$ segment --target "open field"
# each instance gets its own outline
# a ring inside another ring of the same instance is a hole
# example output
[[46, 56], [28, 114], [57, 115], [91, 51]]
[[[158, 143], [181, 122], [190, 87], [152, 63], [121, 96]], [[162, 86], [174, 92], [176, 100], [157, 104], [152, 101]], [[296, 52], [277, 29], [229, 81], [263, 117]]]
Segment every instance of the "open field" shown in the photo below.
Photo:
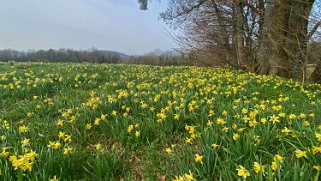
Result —
[[307, 85], [302, 88], [298, 82], [219, 68], [138, 66], [134, 65], [61, 64], [29, 63], [0, 63], [0, 180], [123, 180], [271, 180], [319, 180], [321, 168], [321, 85]]

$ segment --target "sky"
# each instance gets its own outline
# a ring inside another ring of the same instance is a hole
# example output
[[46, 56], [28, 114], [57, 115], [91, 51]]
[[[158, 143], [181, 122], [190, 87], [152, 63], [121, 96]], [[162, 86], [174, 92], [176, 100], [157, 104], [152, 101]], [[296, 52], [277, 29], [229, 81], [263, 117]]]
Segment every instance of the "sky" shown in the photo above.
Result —
[[50, 49], [69, 48], [77, 50], [89, 49], [94, 47], [98, 49], [117, 51], [131, 55], [137, 55], [147, 53], [156, 49], [160, 49], [164, 51], [177, 47], [176, 46], [166, 31], [171, 29], [159, 19], [158, 21], [159, 13], [165, 10], [168, 4], [168, 0], [163, 0], [159, 2], [155, 0], [149, 5], [149, 9], [146, 11], [139, 10], [139, 5], [137, 0], [1, 0], [0, 13], [0, 49], [12, 49], [24, 51], [32, 49]]

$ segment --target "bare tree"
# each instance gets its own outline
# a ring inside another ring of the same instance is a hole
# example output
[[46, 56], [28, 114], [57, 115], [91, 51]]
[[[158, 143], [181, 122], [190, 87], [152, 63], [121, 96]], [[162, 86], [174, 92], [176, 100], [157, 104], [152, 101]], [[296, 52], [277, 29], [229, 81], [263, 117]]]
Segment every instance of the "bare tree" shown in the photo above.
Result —
[[210, 60], [210, 63], [217, 65], [228, 64], [240, 68], [253, 69], [256, 57], [252, 53], [257, 49], [258, 45], [257, 41], [258, 37], [261, 18], [263, 18], [261, 8], [265, 6], [262, 1], [251, 1], [241, 0], [237, 1], [227, 0], [187, 0], [183, 1], [177, 0], [172, 0], [167, 10], [161, 14], [161, 17], [165, 22], [170, 24], [175, 27], [179, 27], [183, 31], [183, 36], [178, 37], [176, 40], [187, 49], [195, 51], [199, 54], [202, 59]]
[[[205, 63], [209, 63], [217, 65], [228, 64], [232, 66], [249, 70], [262, 74], [276, 75], [304, 80], [306, 79], [306, 68], [309, 55], [308, 48], [308, 44], [313, 35], [321, 24], [320, 20], [315, 23], [313, 27], [309, 27], [312, 9], [315, 0], [225, 0], [170, 0], [170, 4], [165, 12], [161, 13], [160, 17], [174, 28], [178, 28], [183, 32], [174, 38], [182, 47], [188, 51], [193, 51], [200, 59], [207, 60]], [[147, 5], [147, 0], [139, 0], [142, 9], [146, 9]], [[318, 72], [319, 63], [316, 70], [313, 74], [314, 79], [321, 76]]]

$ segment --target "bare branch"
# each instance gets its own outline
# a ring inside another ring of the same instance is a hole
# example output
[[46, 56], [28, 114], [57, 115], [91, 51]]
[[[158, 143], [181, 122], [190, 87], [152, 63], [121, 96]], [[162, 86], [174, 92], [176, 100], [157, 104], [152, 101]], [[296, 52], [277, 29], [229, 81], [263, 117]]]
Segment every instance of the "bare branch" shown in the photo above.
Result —
[[307, 36], [309, 41], [313, 35], [321, 25], [321, 21], [318, 21], [313, 27], [310, 32], [309, 32]]

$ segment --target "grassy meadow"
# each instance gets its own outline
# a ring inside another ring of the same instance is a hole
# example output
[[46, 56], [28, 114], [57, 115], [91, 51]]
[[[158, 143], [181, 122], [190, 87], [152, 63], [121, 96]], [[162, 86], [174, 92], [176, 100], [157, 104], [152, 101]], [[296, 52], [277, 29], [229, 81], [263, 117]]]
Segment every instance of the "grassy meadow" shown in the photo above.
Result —
[[75, 64], [17, 63], [0, 63], [0, 180], [40, 180], [161, 180], [189, 181], [196, 180], [319, 180], [321, 169], [321, 85], [308, 84], [303, 87], [296, 81], [235, 71], [227, 68], [178, 67], [165, 67], [137, 65]]

